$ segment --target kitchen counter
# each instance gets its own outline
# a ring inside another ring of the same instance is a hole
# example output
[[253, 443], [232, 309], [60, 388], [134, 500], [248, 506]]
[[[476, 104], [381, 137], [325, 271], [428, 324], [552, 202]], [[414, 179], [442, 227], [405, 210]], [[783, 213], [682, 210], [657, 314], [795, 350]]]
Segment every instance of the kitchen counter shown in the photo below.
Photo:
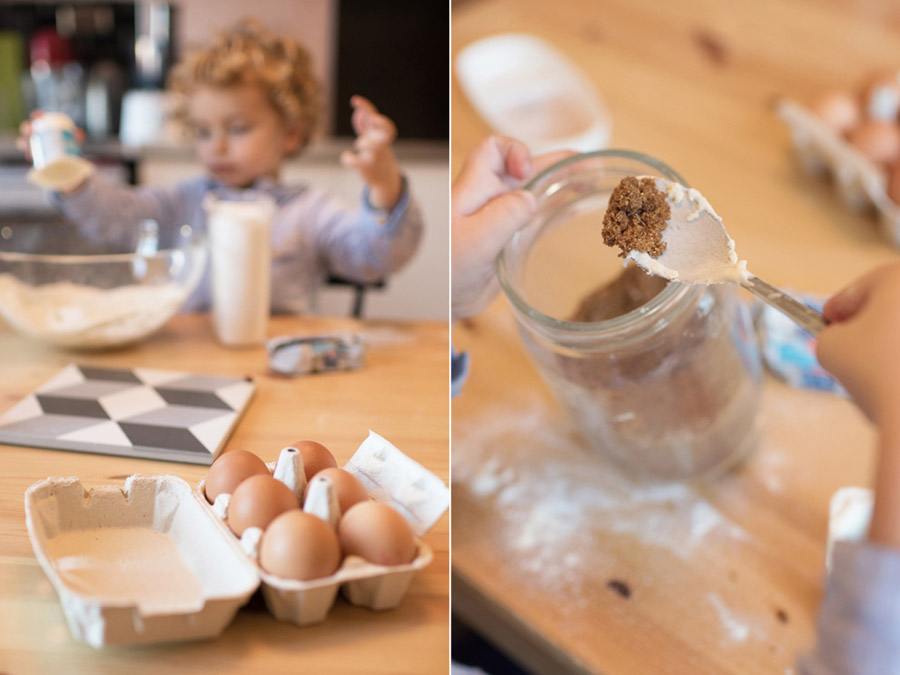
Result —
[[[756, 453], [730, 474], [706, 486], [632, 487], [620, 480], [590, 455], [529, 362], [507, 303], [501, 296], [485, 313], [454, 326], [453, 346], [471, 353], [471, 376], [453, 406], [453, 612], [530, 670], [545, 673], [748, 675], [792, 672], [797, 655], [813, 646], [815, 618], [822, 599], [829, 498], [839, 487], [871, 484], [875, 432], [849, 401], [835, 394], [793, 389], [769, 376], [762, 398], [762, 438]], [[583, 68], [609, 104], [613, 119], [611, 147], [642, 151], [670, 164], [710, 200], [755, 273], [774, 284], [804, 292], [830, 294], [870, 268], [899, 258], [870, 216], [847, 211], [829, 182], [804, 175], [794, 157], [788, 133], [770, 109], [774, 95], [802, 98], [825, 87], [858, 86], [872, 68], [900, 66], [895, 7], [884, 1], [863, 6], [805, 1], [785, 5], [774, 1], [725, 5], [708, 0], [667, 3], [626, 0], [603, 3], [475, 0], [453, 5], [453, 55], [477, 39], [501, 32], [528, 32], [548, 40]], [[466, 156], [490, 130], [453, 80], [451, 169], [455, 176]]]
[[[86, 485], [121, 484], [132, 473], [176, 475], [195, 485], [208, 468], [172, 463], [0, 445], [4, 469], [0, 500], [0, 672], [14, 675], [36, 673], [98, 674], [105, 673], [295, 673], [301, 670], [318, 673], [446, 673], [449, 648], [449, 517], [447, 513], [423, 539], [435, 552], [434, 561], [414, 578], [399, 607], [381, 613], [358, 608], [339, 598], [324, 622], [305, 628], [275, 620], [256, 598], [243, 608], [219, 638], [208, 642], [97, 650], [75, 642], [69, 634], [57, 597], [33, 555], [25, 527], [23, 497], [28, 486], [48, 476], [79, 476]], [[445, 322], [358, 322], [347, 319], [275, 317], [270, 324], [270, 335], [341, 330], [365, 331], [371, 342], [364, 370], [294, 378], [276, 376], [267, 372], [264, 348], [228, 349], [215, 343], [207, 315], [179, 315], [151, 339], [131, 348], [101, 353], [76, 353], [53, 350], [0, 328], [0, 409], [5, 410], [71, 362], [108, 367], [144, 367], [256, 378], [257, 393], [226, 447], [248, 449], [271, 461], [282, 447], [303, 437], [321, 441], [343, 465], [372, 429], [448, 483], [449, 479], [447, 399], [448, 334]]]
[[[116, 139], [103, 141], [87, 141], [82, 149], [85, 156], [105, 160], [130, 161], [135, 162], [143, 160], [158, 159], [189, 161], [194, 159], [194, 154], [189, 141], [182, 144], [163, 143], [141, 147], [125, 146]], [[434, 161], [447, 162], [446, 142], [426, 140], [411, 140], [400, 138], [394, 144], [395, 153], [401, 162], [418, 161]], [[287, 162], [337, 162], [342, 152], [353, 147], [353, 138], [326, 138], [312, 141], [302, 154]], [[17, 136], [8, 132], [0, 132], [0, 164], [25, 164], [22, 153], [15, 145]]]

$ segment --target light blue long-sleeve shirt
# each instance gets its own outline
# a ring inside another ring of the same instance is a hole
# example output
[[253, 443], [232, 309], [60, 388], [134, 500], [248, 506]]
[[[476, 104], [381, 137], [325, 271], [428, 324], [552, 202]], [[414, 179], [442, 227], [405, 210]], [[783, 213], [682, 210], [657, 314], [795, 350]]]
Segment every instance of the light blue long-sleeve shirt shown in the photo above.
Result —
[[868, 542], [839, 542], [835, 543], [832, 553], [832, 568], [827, 583], [826, 596], [819, 613], [815, 649], [798, 661], [799, 675], [900, 675], [900, 551], [884, 548]]
[[[423, 229], [420, 213], [406, 186], [397, 205], [390, 212], [374, 209], [369, 205], [367, 192], [363, 192], [361, 208], [350, 211], [323, 190], [311, 186], [285, 187], [263, 178], [251, 188], [265, 193], [275, 199], [278, 209], [271, 226], [272, 263], [271, 309], [277, 313], [302, 313], [308, 311], [315, 289], [331, 274], [363, 282], [377, 281], [398, 270], [411, 259], [418, 247]], [[51, 194], [51, 202], [88, 234], [130, 248], [136, 244], [141, 220], [154, 219], [159, 223], [160, 242], [163, 247], [184, 224], [190, 225], [195, 232], [204, 233], [208, 230], [202, 200], [212, 189], [220, 193], [225, 188], [213, 179], [204, 177], [182, 182], [171, 188], [152, 186], [133, 187], [116, 183], [98, 173], [93, 175], [77, 192], [67, 195]], [[212, 298], [208, 270], [182, 311], [207, 310]]]

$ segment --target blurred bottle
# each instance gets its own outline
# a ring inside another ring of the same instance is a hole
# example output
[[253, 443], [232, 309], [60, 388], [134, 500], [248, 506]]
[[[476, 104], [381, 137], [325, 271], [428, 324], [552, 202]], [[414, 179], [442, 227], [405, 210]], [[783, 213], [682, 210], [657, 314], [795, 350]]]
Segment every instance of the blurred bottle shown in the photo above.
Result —
[[135, 89], [126, 92], [122, 100], [120, 139], [125, 146], [136, 147], [169, 143], [167, 126], [169, 99], [164, 89], [165, 79], [172, 61], [172, 46], [174, 13], [172, 6], [165, 2], [145, 1], [135, 4]]
[[85, 127], [84, 102], [84, 71], [80, 63], [75, 60], [71, 44], [63, 38], [52, 28], [41, 28], [34, 33], [29, 44], [31, 86], [34, 99], [31, 107], [50, 112], [59, 112], [65, 114], [81, 127]]
[[154, 89], [163, 89], [165, 77], [171, 64], [172, 52], [173, 8], [166, 2], [145, 1], [137, 3], [135, 7], [135, 83], [139, 88]]
[[103, 140], [115, 135], [119, 127], [119, 120], [126, 79], [124, 70], [115, 61], [103, 60], [96, 63], [90, 68], [85, 95], [85, 107], [86, 129], [89, 138], [96, 140]]
[[24, 44], [21, 36], [14, 32], [0, 31], [0, 129], [9, 130], [16, 130], [26, 114], [24, 99], [20, 86], [20, 80], [24, 67], [23, 59], [24, 51]]

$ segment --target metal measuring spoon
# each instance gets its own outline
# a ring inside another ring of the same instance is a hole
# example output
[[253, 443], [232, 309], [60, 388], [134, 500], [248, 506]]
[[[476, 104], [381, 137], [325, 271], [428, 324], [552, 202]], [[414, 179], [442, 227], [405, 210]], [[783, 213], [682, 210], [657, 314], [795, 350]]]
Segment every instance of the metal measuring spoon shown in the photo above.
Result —
[[[672, 213], [662, 229], [662, 240], [665, 244], [665, 250], [655, 258], [648, 253], [631, 250], [625, 256], [650, 274], [671, 280], [690, 283], [737, 283], [783, 313], [816, 337], [826, 325], [823, 315], [748, 272], [746, 261], [738, 259], [734, 242], [725, 229], [722, 221], [699, 191], [656, 177], [651, 177], [657, 189], [663, 193]], [[637, 177], [639, 182], [647, 177]]]

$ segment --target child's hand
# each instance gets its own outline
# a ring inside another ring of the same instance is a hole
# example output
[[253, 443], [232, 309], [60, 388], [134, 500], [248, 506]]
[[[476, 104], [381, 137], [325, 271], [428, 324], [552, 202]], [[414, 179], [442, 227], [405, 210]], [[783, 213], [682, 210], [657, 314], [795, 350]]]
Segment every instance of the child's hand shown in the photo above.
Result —
[[817, 345], [817, 355], [822, 365], [837, 377], [866, 415], [879, 426], [900, 412], [900, 264], [893, 264], [872, 271], [830, 299], [824, 307], [824, 315], [832, 323], [820, 334]]
[[19, 127], [19, 136], [16, 140], [16, 148], [23, 152], [26, 160], [30, 163], [33, 161], [30, 148], [30, 140], [32, 133], [32, 122], [43, 113], [39, 110], [31, 112], [30, 119], [22, 122]]
[[491, 136], [482, 142], [469, 156], [453, 184], [451, 194], [451, 243], [452, 319], [457, 319], [475, 315], [486, 307], [500, 290], [495, 275], [495, 260], [512, 235], [529, 220], [535, 209], [534, 196], [517, 188], [539, 170], [573, 153], [556, 152], [532, 160], [527, 147], [519, 141], [501, 136]]
[[402, 190], [402, 177], [392, 147], [392, 143], [396, 137], [396, 127], [390, 119], [380, 114], [372, 103], [360, 96], [353, 96], [350, 101], [354, 109], [352, 116], [352, 124], [357, 136], [354, 146], [355, 152], [345, 151], [341, 156], [341, 160], [344, 165], [357, 171], [369, 187], [369, 202], [376, 208], [390, 210], [396, 205], [400, 198]]

